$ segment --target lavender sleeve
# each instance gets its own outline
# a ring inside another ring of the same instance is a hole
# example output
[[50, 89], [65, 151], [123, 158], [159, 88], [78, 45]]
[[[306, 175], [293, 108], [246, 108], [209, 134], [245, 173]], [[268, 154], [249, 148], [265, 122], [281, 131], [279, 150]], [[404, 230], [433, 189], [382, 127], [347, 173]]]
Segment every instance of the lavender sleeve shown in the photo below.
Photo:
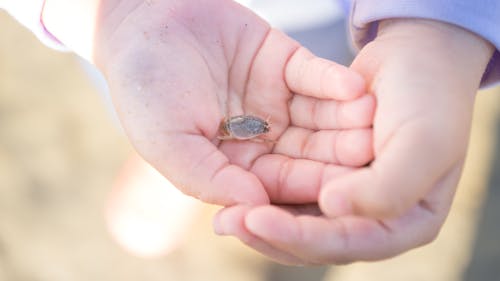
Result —
[[483, 76], [482, 86], [487, 86], [500, 82], [500, 1], [496, 0], [376, 0], [353, 0], [351, 4], [351, 35], [355, 45], [359, 48], [375, 38], [377, 31], [379, 20], [391, 18], [421, 18], [437, 20], [453, 24], [473, 32], [484, 38], [493, 44], [497, 48]]

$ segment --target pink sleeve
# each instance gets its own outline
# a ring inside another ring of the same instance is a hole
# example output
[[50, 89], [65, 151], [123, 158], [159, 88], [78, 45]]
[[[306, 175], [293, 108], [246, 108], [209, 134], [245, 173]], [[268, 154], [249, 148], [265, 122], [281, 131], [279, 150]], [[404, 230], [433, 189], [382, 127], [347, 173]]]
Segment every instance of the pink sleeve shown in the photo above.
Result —
[[63, 44], [49, 32], [47, 30], [44, 25], [41, 17], [43, 10], [45, 0], [26, 0], [22, 1], [16, 0], [0, 0], [0, 8], [4, 9], [20, 23], [32, 31], [37, 38], [48, 47], [59, 50], [67, 50]]

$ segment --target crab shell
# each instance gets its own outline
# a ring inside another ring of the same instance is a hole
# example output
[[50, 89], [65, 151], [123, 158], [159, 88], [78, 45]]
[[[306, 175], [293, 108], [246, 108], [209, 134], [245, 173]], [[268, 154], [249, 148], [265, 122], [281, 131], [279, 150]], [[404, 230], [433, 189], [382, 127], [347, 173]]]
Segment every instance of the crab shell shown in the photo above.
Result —
[[220, 127], [220, 131], [222, 136], [226, 138], [231, 138], [241, 140], [246, 140], [254, 138], [265, 133], [269, 132], [270, 128], [268, 121], [255, 116], [245, 115], [233, 116], [235, 117], [226, 118], [221, 122]]

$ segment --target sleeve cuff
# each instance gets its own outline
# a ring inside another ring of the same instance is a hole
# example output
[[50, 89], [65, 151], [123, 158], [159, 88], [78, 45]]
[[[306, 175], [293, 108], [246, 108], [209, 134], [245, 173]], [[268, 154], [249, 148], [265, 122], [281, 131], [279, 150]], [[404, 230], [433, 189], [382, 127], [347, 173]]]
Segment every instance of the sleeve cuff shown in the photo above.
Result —
[[4, 9], [20, 23], [31, 31], [42, 43], [51, 48], [62, 51], [69, 51], [56, 37], [54, 37], [45, 27], [41, 18], [45, 2], [45, 0], [30, 0], [26, 1], [12, 0], [11, 1], [7, 0], [0, 8]]
[[475, 33], [481, 36], [492, 43], [497, 49], [489, 63], [486, 71], [483, 76], [481, 86], [488, 86], [500, 82], [500, 33], [497, 31], [500, 30], [500, 1], [480, 0], [476, 1], [462, 0], [381, 0], [377, 1], [369, 0], [354, 0], [352, 4], [350, 22], [351, 34], [354, 45], [359, 49], [376, 37], [378, 26], [378, 21], [390, 18], [416, 18], [431, 19], [445, 22], [456, 25]]

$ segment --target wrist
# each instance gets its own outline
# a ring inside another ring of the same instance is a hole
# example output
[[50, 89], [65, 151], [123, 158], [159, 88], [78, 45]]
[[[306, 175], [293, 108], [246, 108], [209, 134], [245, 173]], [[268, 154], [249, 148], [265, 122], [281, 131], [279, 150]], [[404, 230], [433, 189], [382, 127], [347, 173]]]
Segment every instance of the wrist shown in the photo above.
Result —
[[428, 19], [404, 18], [399, 19], [388, 19], [380, 21], [378, 33], [381, 35], [388, 33], [397, 33], [401, 36], [405, 35], [409, 37], [418, 40], [422, 39], [422, 37], [440, 37], [446, 40], [451, 40], [456, 41], [461, 40], [465, 42], [470, 41], [468, 42], [476, 41], [471, 45], [477, 45], [482, 48], [490, 50], [494, 47], [487, 41], [481, 37], [459, 26], [444, 22]]
[[418, 54], [418, 59], [432, 59], [438, 61], [447, 66], [451, 69], [455, 67], [456, 71], [450, 72], [456, 75], [461, 75], [466, 80], [472, 80], [469, 78], [474, 78], [474, 83], [479, 82], [495, 50], [494, 46], [489, 42], [483, 38], [469, 31], [458, 26], [438, 21], [422, 19], [388, 19], [380, 22], [376, 40], [381, 42], [386, 41], [395, 42], [401, 48], [406, 48], [416, 50]]

